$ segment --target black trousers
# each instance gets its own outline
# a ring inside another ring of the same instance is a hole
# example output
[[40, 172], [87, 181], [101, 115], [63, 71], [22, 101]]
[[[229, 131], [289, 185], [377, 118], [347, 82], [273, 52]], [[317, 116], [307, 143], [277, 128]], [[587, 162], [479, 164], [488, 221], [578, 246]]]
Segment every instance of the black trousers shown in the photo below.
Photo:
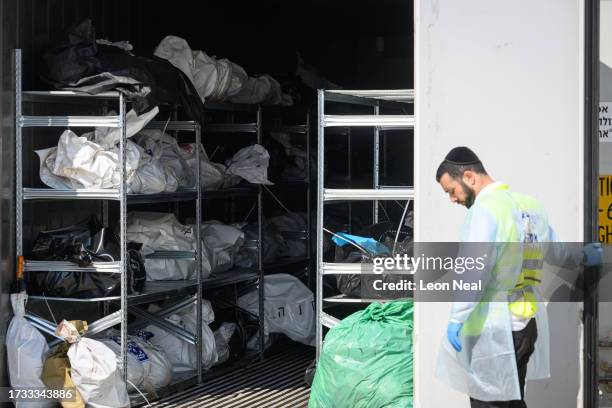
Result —
[[535, 319], [531, 319], [527, 326], [523, 330], [519, 331], [513, 332], [513, 337], [521, 394], [521, 400], [503, 401], [482, 401], [470, 398], [471, 408], [527, 408], [524, 398], [524, 388], [528, 362], [530, 357], [534, 351], [534, 347], [537, 337], [537, 327]]

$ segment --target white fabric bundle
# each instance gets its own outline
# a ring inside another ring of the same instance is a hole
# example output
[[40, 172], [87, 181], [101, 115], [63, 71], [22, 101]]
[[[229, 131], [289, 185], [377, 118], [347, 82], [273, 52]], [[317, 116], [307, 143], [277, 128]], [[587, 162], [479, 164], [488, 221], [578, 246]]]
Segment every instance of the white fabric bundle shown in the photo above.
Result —
[[241, 149], [229, 160], [225, 163], [227, 167], [227, 175], [240, 177], [254, 184], [259, 184], [274, 185], [267, 178], [267, 172], [270, 156], [267, 150], [259, 144], [255, 144]]
[[[149, 339], [150, 342], [161, 349], [166, 351], [167, 356], [173, 367], [173, 371], [177, 372], [189, 370], [193, 369], [197, 367], [197, 359], [195, 346], [154, 325], [149, 325], [143, 331], [148, 332], [152, 335]], [[217, 362], [218, 358], [216, 348], [214, 334], [208, 325], [214, 320], [214, 313], [209, 302], [205, 300], [202, 307], [202, 364], [207, 369]], [[167, 317], [168, 321], [186, 330], [191, 333], [195, 333], [197, 326], [196, 303], [178, 312]]]
[[[60, 189], [108, 188], [118, 188], [120, 183], [119, 160], [118, 147], [107, 150], [90, 140], [85, 136], [80, 137], [70, 130], [66, 130], [61, 134], [57, 147], [35, 151], [40, 159], [40, 176], [42, 181], [51, 188]], [[126, 177], [129, 184], [138, 165], [140, 158], [140, 151], [133, 142], [129, 141], [126, 145]]]
[[[120, 134], [119, 129], [107, 128], [97, 128], [93, 131], [79, 136], [70, 130], [64, 131], [59, 139], [57, 147], [49, 148], [36, 151], [40, 161], [40, 176], [42, 181], [51, 188], [60, 189], [119, 188], [121, 180], [120, 175], [120, 153], [118, 145]], [[128, 139], [126, 145], [126, 180], [129, 192], [138, 193], [153, 193], [165, 191], [175, 191], [177, 187], [177, 182], [162, 180], [158, 171], [152, 170], [148, 167], [149, 158], [143, 149]], [[139, 116], [132, 110], [126, 116], [126, 136], [130, 138], [140, 131], [159, 111], [156, 107]], [[140, 169], [142, 163], [144, 168]]]
[[237, 326], [236, 323], [230, 322], [224, 322], [214, 333], [215, 343], [218, 359], [217, 364], [221, 364], [229, 359], [231, 350], [230, 351], [229, 342], [235, 331]]
[[[226, 169], [223, 164], [211, 162], [202, 145], [200, 147], [200, 182], [202, 190], [215, 190], [230, 186], [225, 184], [226, 180]], [[196, 158], [195, 143], [180, 144], [180, 152], [183, 158], [187, 163], [193, 174], [196, 174]]]
[[[195, 234], [192, 227], [180, 224], [173, 214], [149, 212], [129, 212], [126, 234], [129, 241], [139, 242], [143, 244], [141, 251], [145, 256], [159, 250], [191, 251], [195, 250]], [[194, 278], [195, 263], [191, 260], [163, 259], [145, 259], [145, 264], [147, 280], [181, 280]]]
[[[172, 378], [172, 365], [164, 351], [147, 341], [142, 332], [137, 335], [128, 337], [128, 378], [130, 382], [140, 390], [159, 389], [169, 384]], [[111, 331], [109, 337], [101, 341], [114, 351], [119, 360], [121, 353], [120, 342], [120, 338], [115, 331]]]
[[[264, 325], [266, 333], [283, 333], [293, 340], [309, 345], [315, 346], [315, 313], [313, 305], [314, 298], [312, 291], [297, 278], [287, 274], [276, 274], [264, 276], [264, 291], [265, 295], [264, 304]], [[258, 291], [254, 290], [240, 297], [237, 302], [238, 306], [256, 315], [259, 315], [259, 301]]]
[[[147, 374], [144, 365], [148, 358], [147, 354], [142, 351], [136, 344], [133, 339], [134, 338], [128, 337], [127, 369], [128, 389], [135, 386], [139, 391], [143, 389]], [[98, 340], [115, 353], [117, 365], [122, 372], [123, 370], [121, 359], [121, 355], [120, 338], [114, 336]]]
[[164, 133], [160, 130], [154, 130], [146, 129], [139, 132], [135, 137], [136, 142], [146, 150], [144, 151], [150, 154], [159, 161], [165, 173], [175, 178], [176, 182], [177, 188], [193, 188], [195, 183], [195, 178], [191, 169], [181, 153], [176, 139]]
[[207, 99], [216, 100], [224, 100], [229, 96], [237, 95], [242, 87], [242, 82], [247, 73], [240, 67], [226, 59], [217, 59], [209, 56], [203, 51], [193, 51], [185, 40], [176, 36], [169, 35], [162, 40], [155, 50], [155, 55], [168, 60], [172, 64], [183, 72], [191, 81], [203, 101]]
[[204, 278], [209, 277], [211, 273], [227, 271], [233, 267], [236, 256], [244, 241], [244, 234], [239, 228], [213, 221], [203, 223], [201, 228], [202, 246], [202, 273]]
[[94, 408], [116, 408], [129, 407], [130, 403], [127, 391], [126, 385], [122, 380], [120, 371], [117, 365], [114, 352], [101, 342], [93, 339], [81, 337], [75, 327], [70, 323], [64, 320], [58, 326], [56, 333], [71, 344], [67, 353], [71, 368], [71, 377], [79, 393], [86, 404]]
[[203, 101], [208, 100], [215, 100], [219, 101], [228, 100], [233, 103], [257, 104], [259, 103], [293, 105], [293, 101], [289, 95], [283, 94], [279, 83], [268, 75], [262, 75], [258, 77], [250, 77], [242, 67], [226, 59], [218, 59], [208, 56], [205, 52], [191, 49], [188, 43], [180, 37], [169, 35], [162, 40], [155, 49], [155, 55], [165, 59], [184, 73], [191, 81]]

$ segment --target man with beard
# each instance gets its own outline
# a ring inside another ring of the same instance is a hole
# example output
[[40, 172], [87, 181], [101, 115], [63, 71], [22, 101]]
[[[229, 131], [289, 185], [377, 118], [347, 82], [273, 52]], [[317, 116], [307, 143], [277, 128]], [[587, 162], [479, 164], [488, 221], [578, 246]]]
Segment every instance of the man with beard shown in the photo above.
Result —
[[[559, 242], [540, 203], [531, 197], [511, 191], [506, 184], [494, 181], [487, 173], [481, 161], [473, 151], [466, 147], [456, 147], [450, 151], [437, 170], [436, 179], [453, 202], [464, 206], [469, 210], [461, 231], [461, 248], [471, 247], [471, 251], [482, 251], [488, 255], [485, 269], [477, 277], [483, 281], [483, 290], [474, 297], [459, 293], [459, 301], [453, 302], [447, 332], [447, 341], [442, 341], [436, 369], [436, 377], [454, 388], [469, 395], [472, 408], [524, 408], [524, 386], [529, 364], [529, 379], [549, 378], [549, 351], [546, 309], [538, 294], [538, 288], [543, 276], [544, 261], [554, 265], [581, 265], [582, 250], [577, 253]], [[583, 249], [586, 266], [601, 262], [601, 248], [595, 244]], [[543, 243], [556, 242], [554, 251], [546, 251]]]

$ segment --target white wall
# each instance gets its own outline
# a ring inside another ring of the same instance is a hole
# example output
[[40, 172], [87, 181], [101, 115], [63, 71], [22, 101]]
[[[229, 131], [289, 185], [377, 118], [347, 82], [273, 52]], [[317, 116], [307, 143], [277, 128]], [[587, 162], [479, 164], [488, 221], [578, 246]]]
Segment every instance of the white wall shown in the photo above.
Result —
[[[494, 178], [509, 183], [512, 189], [537, 197], [547, 208], [551, 222], [565, 241], [577, 241], [582, 239], [583, 77], [583, 0], [461, 0], [415, 0], [415, 57], [416, 119], [416, 238], [418, 242], [458, 240], [458, 230], [466, 209], [451, 204], [435, 181], [436, 168], [448, 150], [457, 145], [466, 145], [474, 149]], [[577, 305], [562, 304], [548, 307], [552, 329], [552, 380], [528, 383], [527, 401], [531, 408], [571, 408], [581, 406], [580, 338], [579, 311]], [[448, 304], [420, 303], [415, 308], [415, 405], [420, 408], [469, 407], [468, 399], [436, 381], [433, 374], [438, 346], [444, 337], [449, 308]]]
[[[612, 102], [612, 0], [601, 0], [600, 3], [600, 92], [600, 101], [605, 102]], [[612, 143], [600, 143], [600, 174], [612, 174]]]
[[[605, 102], [612, 102], [612, 0], [600, 0], [600, 7], [600, 101]], [[608, 303], [600, 302], [599, 309], [599, 338], [603, 338], [612, 332], [612, 303]], [[599, 173], [603, 175], [608, 175], [612, 174], [612, 143], [599, 143], [600, 150]], [[605, 277], [600, 282], [599, 287], [601, 292], [608, 291], [612, 286], [612, 273], [608, 272]], [[612, 361], [612, 350], [608, 349], [600, 349], [600, 361]], [[609, 299], [609, 295], [602, 293], [599, 297]]]

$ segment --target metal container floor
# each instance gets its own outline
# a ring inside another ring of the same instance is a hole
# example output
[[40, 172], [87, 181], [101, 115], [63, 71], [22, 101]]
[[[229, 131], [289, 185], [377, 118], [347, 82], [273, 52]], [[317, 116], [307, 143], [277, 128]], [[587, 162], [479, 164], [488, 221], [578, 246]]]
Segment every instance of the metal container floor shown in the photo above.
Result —
[[246, 367], [238, 369], [207, 381], [203, 384], [153, 402], [151, 406], [157, 408], [194, 408], [198, 407], [215, 408], [298, 408], [307, 407], [310, 389], [304, 381], [304, 373], [309, 363], [315, 358], [314, 348], [305, 347], [292, 347], [288, 350], [277, 353], [261, 361], [257, 361]]

